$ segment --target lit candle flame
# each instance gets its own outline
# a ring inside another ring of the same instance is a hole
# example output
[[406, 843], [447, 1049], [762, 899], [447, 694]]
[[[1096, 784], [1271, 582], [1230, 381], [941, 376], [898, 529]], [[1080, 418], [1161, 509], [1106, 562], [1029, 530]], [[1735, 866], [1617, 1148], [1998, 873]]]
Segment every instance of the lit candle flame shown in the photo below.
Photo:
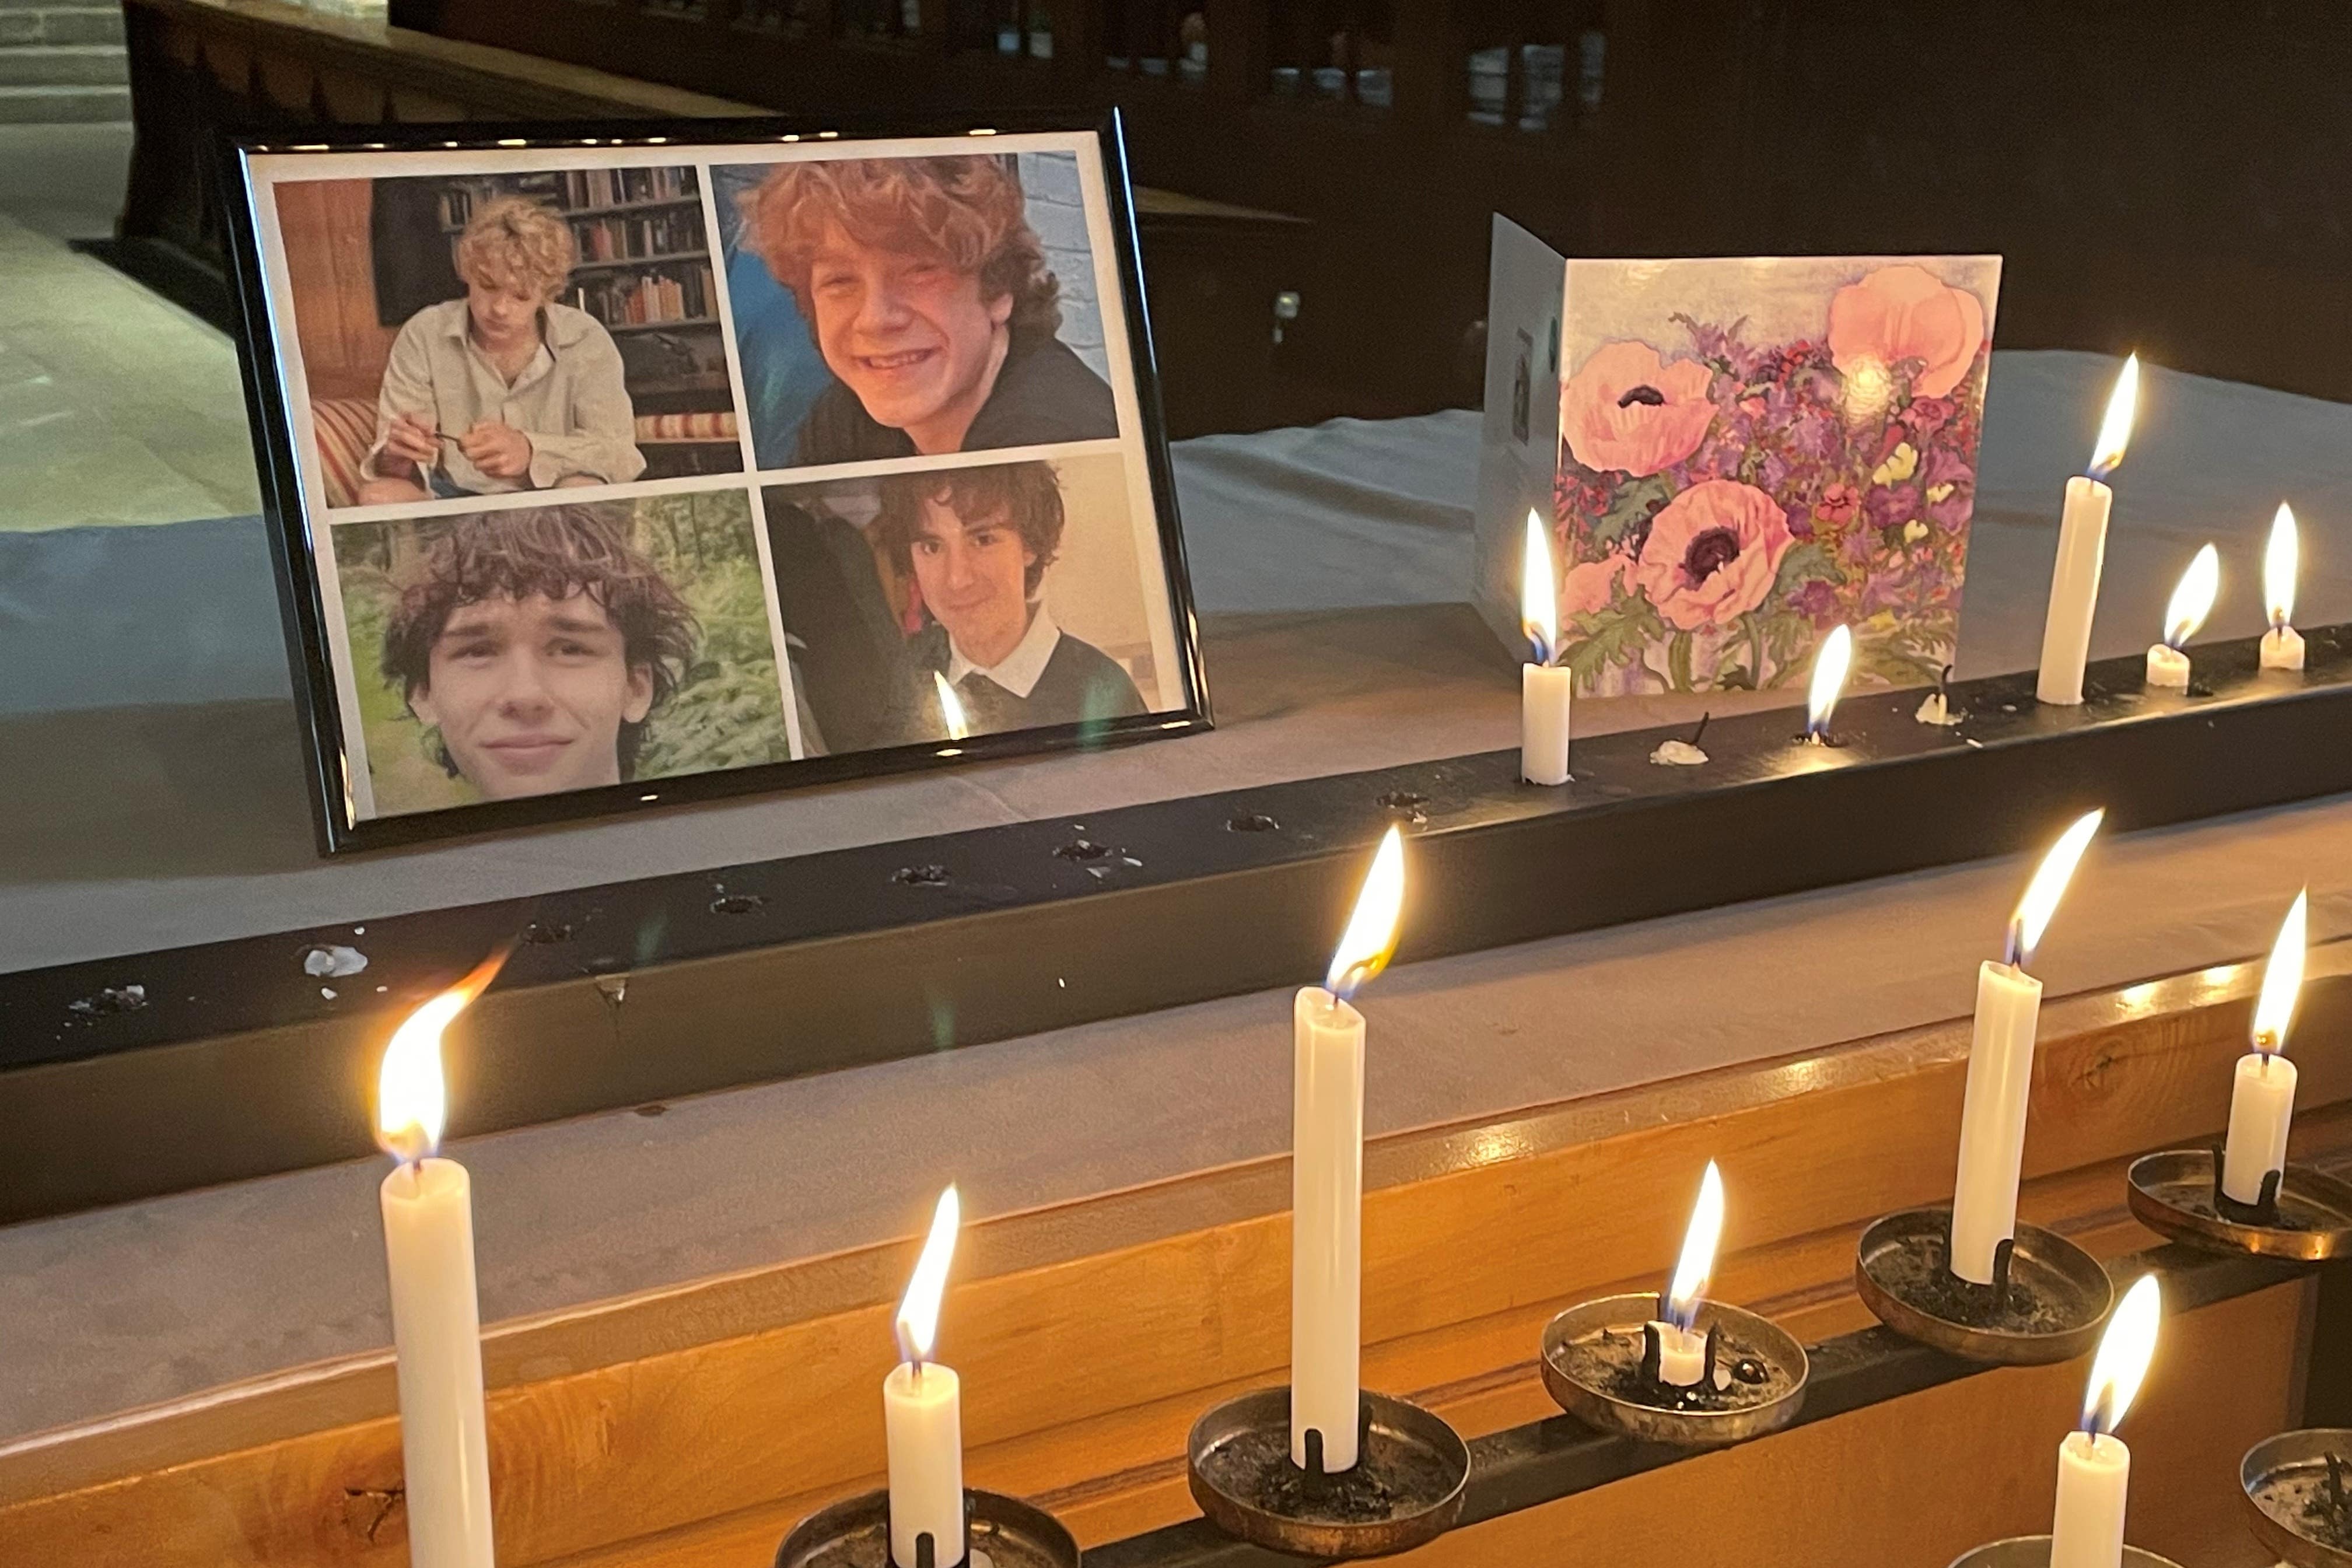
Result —
[[2094, 1361], [2083, 1410], [2082, 1429], [2096, 1436], [2114, 1433], [2142, 1384], [2155, 1349], [2162, 1310], [2160, 1289], [2155, 1274], [2143, 1276], [2125, 1295], [2107, 1325]]
[[2136, 353], [2127, 359], [2115, 384], [2101, 426], [2089, 473], [2093, 479], [2104, 479], [2123, 461], [2134, 421], [2139, 370]]
[[2023, 966], [2036, 950], [2082, 856], [2104, 819], [2104, 807], [2085, 814], [2070, 826], [2044, 857], [2020, 901], [2011, 922], [2007, 960], [2012, 967]]
[[1384, 969], [1395, 948], [1404, 886], [1403, 858], [1400, 831], [1392, 825], [1382, 838], [1327, 975], [1326, 987], [1335, 997], [1347, 998]]
[[1808, 717], [1808, 734], [1816, 737], [1825, 736], [1832, 712], [1842, 691], [1852, 659], [1852, 634], [1848, 626], [1842, 625], [1832, 629], [1822, 643], [1816, 654], [1809, 689]]
[[942, 673], [935, 670], [933, 674], [941, 714], [949, 739], [960, 742], [968, 739], [968, 721], [962, 706], [952, 686]]
[[2291, 624], [2295, 595], [2299, 552], [2297, 524], [2290, 507], [2283, 500], [2275, 512], [2264, 555], [2264, 590], [2272, 626], [2283, 629]]
[[2298, 894], [2283, 922], [2270, 956], [2254, 1015], [2252, 1045], [2266, 1055], [2284, 1051], [2288, 1026], [2296, 1004], [2305, 964], [2307, 917], [2307, 889]]
[[960, 1198], [957, 1187], [950, 1184], [939, 1197], [929, 1231], [896, 1316], [896, 1331], [903, 1360], [917, 1365], [929, 1359], [934, 1344], [944, 1290], [960, 1226]]
[[492, 954], [455, 985], [419, 1006], [400, 1026], [386, 1047], [380, 1066], [376, 1116], [379, 1145], [404, 1163], [429, 1158], [436, 1150], [446, 1121], [446, 1086], [440, 1054], [442, 1031], [492, 982], [511, 949]]
[[2200, 549], [2182, 576], [2168, 603], [2165, 626], [2164, 644], [2178, 652], [2202, 626], [2217, 597], [2219, 579], [2218, 551], [2210, 542]]
[[1522, 571], [1522, 625], [1534, 650], [1533, 663], [1549, 666], [1558, 647], [1558, 584], [1553, 567], [1549, 533], [1535, 508], [1528, 510]]
[[1706, 1168], [1681, 1253], [1667, 1292], [1664, 1312], [1665, 1320], [1687, 1332], [1694, 1327], [1699, 1304], [1708, 1285], [1723, 1225], [1725, 1203], [1722, 1183], [1717, 1164], [1711, 1160]]

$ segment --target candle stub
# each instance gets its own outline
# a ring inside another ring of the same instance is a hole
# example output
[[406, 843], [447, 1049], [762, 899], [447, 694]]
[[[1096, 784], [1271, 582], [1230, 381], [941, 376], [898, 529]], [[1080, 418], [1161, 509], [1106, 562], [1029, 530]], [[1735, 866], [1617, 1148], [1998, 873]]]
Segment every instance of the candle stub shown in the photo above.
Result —
[[1658, 1381], [1673, 1387], [1686, 1388], [1699, 1386], [1706, 1375], [1706, 1337], [1694, 1329], [1688, 1331], [1664, 1321], [1653, 1321], [1648, 1326], [1659, 1347]]
[[1568, 782], [1571, 729], [1572, 673], [1565, 668], [1530, 663], [1523, 666], [1522, 738], [1522, 777], [1529, 783], [1553, 787]]
[[2264, 669], [2302, 670], [2305, 664], [2305, 640], [2291, 626], [2273, 626], [2263, 636], [2260, 647], [2260, 668]]
[[1707, 753], [1693, 743], [1679, 739], [1664, 742], [1650, 753], [1649, 760], [1654, 764], [1670, 766], [1696, 766], [1704, 764], [1709, 761]]
[[2186, 690], [2190, 682], [2190, 661], [2185, 653], [2160, 643], [2149, 647], [2147, 656], [2146, 679], [2147, 686]]

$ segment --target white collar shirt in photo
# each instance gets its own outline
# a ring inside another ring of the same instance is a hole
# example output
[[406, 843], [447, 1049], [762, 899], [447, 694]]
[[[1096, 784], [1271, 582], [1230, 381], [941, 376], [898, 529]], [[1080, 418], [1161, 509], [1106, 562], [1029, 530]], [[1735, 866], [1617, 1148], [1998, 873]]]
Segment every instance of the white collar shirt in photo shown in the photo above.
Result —
[[951, 644], [947, 678], [951, 685], [960, 685], [968, 675], [979, 674], [1020, 699], [1026, 700], [1044, 673], [1063, 635], [1042, 603], [1037, 605], [1026, 632], [1012, 652], [993, 667], [977, 667]]

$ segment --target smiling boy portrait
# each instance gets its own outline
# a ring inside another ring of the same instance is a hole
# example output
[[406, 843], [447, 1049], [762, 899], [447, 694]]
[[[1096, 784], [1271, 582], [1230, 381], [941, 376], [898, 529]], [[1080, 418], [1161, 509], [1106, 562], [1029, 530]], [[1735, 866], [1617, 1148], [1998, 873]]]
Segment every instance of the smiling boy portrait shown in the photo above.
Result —
[[1062, 284], [1030, 219], [1016, 163], [992, 154], [931, 157], [836, 160], [778, 164], [739, 197], [741, 247], [757, 256], [795, 304], [832, 382], [800, 420], [790, 461], [810, 466], [1116, 437], [1118, 424], [1110, 384], [1060, 337]]

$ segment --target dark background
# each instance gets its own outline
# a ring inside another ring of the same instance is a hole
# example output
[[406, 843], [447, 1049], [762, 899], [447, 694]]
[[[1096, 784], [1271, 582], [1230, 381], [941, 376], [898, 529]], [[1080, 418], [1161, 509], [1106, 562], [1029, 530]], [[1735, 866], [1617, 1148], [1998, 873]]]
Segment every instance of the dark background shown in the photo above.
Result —
[[1155, 316], [1249, 317], [1270, 341], [1276, 293], [1296, 291], [1300, 308], [1265, 364], [1268, 394], [1255, 408], [1234, 402], [1234, 425], [1410, 412], [1473, 401], [1489, 214], [1503, 211], [1572, 256], [1996, 251], [2004, 255], [2000, 345], [2141, 352], [2157, 363], [2322, 395], [2352, 396], [2352, 10], [2319, 0], [2215, 0], [2199, 5], [1954, 0], [1934, 5], [1831, 0], [394, 0], [396, 21], [803, 113], [1071, 102], [1123, 108], [1138, 184], [1306, 218], [1265, 266], [1199, 282], [1200, 300], [1153, 300]]

